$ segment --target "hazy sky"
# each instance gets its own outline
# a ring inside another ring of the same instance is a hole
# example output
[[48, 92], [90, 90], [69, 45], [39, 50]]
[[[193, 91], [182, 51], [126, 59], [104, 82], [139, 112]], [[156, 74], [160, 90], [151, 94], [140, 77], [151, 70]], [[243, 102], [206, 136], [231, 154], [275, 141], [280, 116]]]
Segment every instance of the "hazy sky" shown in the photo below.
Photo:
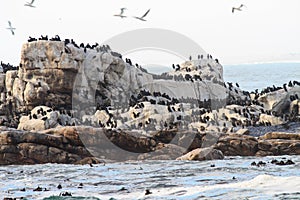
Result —
[[[57, 34], [64, 38], [72, 38], [78, 43], [84, 42], [92, 44], [96, 42], [101, 43], [116, 35], [126, 31], [143, 28], [159, 28], [168, 29], [183, 34], [195, 41], [207, 52], [218, 58], [222, 64], [233, 64], [253, 62], [282, 61], [300, 61], [300, 0], [191, 0], [187, 1], [177, 0], [111, 0], [107, 1], [97, 0], [36, 0], [34, 4], [36, 8], [25, 7], [26, 0], [2, 0], [0, 8], [0, 60], [15, 64], [19, 63], [22, 44], [26, 42], [29, 36], [38, 37], [43, 34], [51, 37]], [[141, 16], [147, 9], [152, 8], [145, 23], [132, 18], [121, 19], [112, 15], [118, 13], [121, 6], [128, 9], [124, 14], [130, 16], [134, 15]], [[231, 13], [231, 6], [240, 6], [241, 2], [247, 6], [242, 12]], [[14, 37], [7, 28], [9, 19], [16, 29]], [[140, 60], [151, 60], [155, 54], [149, 54]]]

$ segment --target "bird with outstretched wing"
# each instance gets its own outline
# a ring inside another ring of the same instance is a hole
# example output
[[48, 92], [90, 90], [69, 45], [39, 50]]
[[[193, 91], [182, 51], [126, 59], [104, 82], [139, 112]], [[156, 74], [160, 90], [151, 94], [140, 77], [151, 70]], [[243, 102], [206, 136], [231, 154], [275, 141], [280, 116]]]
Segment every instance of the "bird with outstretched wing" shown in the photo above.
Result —
[[135, 16], [133, 17], [142, 21], [146, 21], [144, 18], [146, 17], [150, 10], [149, 8], [146, 13], [141, 17], [137, 17]]
[[115, 14], [114, 16], [123, 18], [128, 16], [123, 15], [125, 9], [126, 11], [126, 8], [121, 8], [120, 11], [121, 9], [120, 14]]
[[13, 28], [11, 23], [12, 22], [8, 21], [9, 27], [7, 29], [11, 31], [12, 35], [15, 35], [14, 30], [17, 28]]

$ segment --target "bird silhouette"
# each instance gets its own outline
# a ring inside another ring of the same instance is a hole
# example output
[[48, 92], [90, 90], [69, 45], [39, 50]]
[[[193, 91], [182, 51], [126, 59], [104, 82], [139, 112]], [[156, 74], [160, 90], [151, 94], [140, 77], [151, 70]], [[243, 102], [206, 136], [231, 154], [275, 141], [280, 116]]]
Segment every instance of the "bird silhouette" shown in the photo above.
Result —
[[233, 14], [235, 10], [240, 11], [242, 11], [241, 7], [242, 8], [243, 7], [247, 7], [243, 4], [242, 4], [238, 7], [232, 7], [232, 12]]
[[126, 11], [126, 8], [122, 8], [119, 10], [121, 10], [120, 14], [115, 14], [114, 16], [123, 18], [128, 16], [123, 15], [124, 11], [125, 9]]
[[35, 0], [30, 1], [32, 2], [28, 2], [25, 4], [23, 5], [26, 6], [30, 7], [35, 8], [35, 6], [33, 4]]
[[15, 35], [14, 30], [17, 28], [13, 28], [10, 21], [8, 21], [9, 27], [10, 28], [6, 28], [11, 31], [12, 35]]
[[149, 8], [146, 13], [141, 17], [137, 17], [135, 16], [133, 17], [142, 21], [146, 21], [144, 18], [146, 17], [150, 10]]

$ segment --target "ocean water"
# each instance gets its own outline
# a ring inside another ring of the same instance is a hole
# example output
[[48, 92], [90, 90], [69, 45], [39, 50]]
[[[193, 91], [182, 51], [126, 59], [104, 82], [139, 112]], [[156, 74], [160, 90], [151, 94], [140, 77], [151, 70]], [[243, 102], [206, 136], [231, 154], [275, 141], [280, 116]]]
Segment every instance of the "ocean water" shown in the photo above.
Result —
[[232, 82], [234, 83], [238, 82], [240, 86], [243, 90], [252, 91], [256, 89], [260, 90], [269, 86], [275, 85], [276, 86], [281, 86], [285, 83], [287, 83], [291, 80], [295, 80], [300, 81], [300, 63], [293, 63], [284, 62], [280, 63], [268, 63], [252, 64], [230, 65], [223, 65], [224, 73], [224, 81], [228, 82]]
[[[227, 157], [223, 160], [194, 162], [174, 161], [132, 161], [117, 163], [98, 164], [91, 167], [87, 165], [74, 165], [48, 164], [28, 166], [0, 166], [0, 200], [6, 197], [14, 198], [55, 200], [60, 199], [90, 199], [94, 200], [117, 199], [185, 199], [284, 199], [300, 199], [300, 156], [281, 156], [277, 157]], [[278, 86], [291, 80], [300, 80], [300, 63], [271, 63], [269, 64], [255, 64], [224, 66], [224, 80], [230, 82], [238, 82], [241, 88], [249, 91], [274, 85]], [[296, 165], [280, 166], [269, 163], [273, 158], [286, 160], [290, 159], [294, 161]], [[261, 167], [251, 166], [252, 161], [264, 161], [267, 165]], [[48, 191], [33, 191], [36, 187], [46, 188]], [[58, 195], [69, 192], [73, 197], [63, 197]], [[152, 194], [144, 195], [147, 188]], [[61, 183], [62, 189], [56, 188]]]
[[[62, 199], [129, 199], [243, 199], [291, 199], [300, 198], [300, 156], [281, 156], [279, 157], [265, 157], [261, 158], [249, 157], [228, 157], [224, 160], [204, 161], [200, 162], [172, 161], [137, 161], [117, 163], [98, 164], [91, 167], [88, 165], [75, 165], [49, 164], [29, 166], [12, 166], [0, 167], [0, 196], [30, 199], [43, 199], [47, 200]], [[283, 160], [292, 159], [296, 164], [294, 165], [282, 166], [271, 164], [270, 161], [275, 158], [278, 160], [285, 159]], [[261, 167], [251, 166], [252, 161], [263, 161], [267, 164]], [[72, 197], [59, 197], [60, 193], [68, 192], [72, 194]], [[48, 191], [32, 191], [39, 186]], [[147, 188], [152, 194], [145, 195]], [[62, 189], [56, 188], [60, 184]], [[24, 187], [26, 191], [21, 191]]]

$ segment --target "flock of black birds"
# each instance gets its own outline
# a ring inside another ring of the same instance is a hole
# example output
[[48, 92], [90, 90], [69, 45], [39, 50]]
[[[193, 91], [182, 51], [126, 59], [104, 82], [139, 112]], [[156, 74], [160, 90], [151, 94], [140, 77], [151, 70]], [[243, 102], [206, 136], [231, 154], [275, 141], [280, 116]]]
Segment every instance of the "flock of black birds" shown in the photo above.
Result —
[[71, 50], [66, 46], [69, 44], [71, 44], [78, 49], [83, 48], [85, 53], [86, 53], [88, 48], [89, 49], [95, 50], [98, 52], [109, 52], [114, 56], [116, 56], [122, 58], [121, 54], [111, 51], [111, 49], [109, 45], [103, 45], [101, 46], [97, 43], [91, 45], [88, 43], [85, 45], [84, 43], [80, 43], [79, 46], [73, 39], [69, 39], [61, 40], [61, 39], [59, 35], [55, 35], [55, 36], [49, 39], [47, 35], [46, 36], [40, 35], [42, 36], [37, 39], [35, 38], [30, 36], [28, 40], [29, 44], [30, 42], [39, 41], [63, 41], [66, 47], [66, 51], [67, 53], [71, 53]]
[[2, 72], [5, 73], [8, 71], [13, 70], [18, 70], [19, 68], [19, 66], [14, 66], [9, 63], [6, 64], [1, 61], [0, 67], [1, 65], [2, 69]]
[[[125, 62], [131, 66], [135, 66], [136, 68], [141, 70], [142, 72], [147, 73], [148, 73], [148, 71], [137, 63], [134, 65], [132, 63], [131, 59], [127, 58], [125, 58]], [[123, 56], [119, 57], [122, 58], [122, 57]], [[113, 53], [112, 55], [114, 55]]]
[[[176, 112], [174, 105], [179, 102], [184, 103], [189, 103], [193, 106], [197, 106], [201, 108], [208, 109], [207, 112], [211, 109], [212, 104], [217, 105], [222, 105], [222, 101], [208, 99], [203, 101], [187, 98], [175, 99], [169, 97], [166, 93], [162, 94], [159, 92], [155, 92], [152, 94], [144, 90], [137, 95], [132, 95], [129, 100], [129, 105], [133, 107], [138, 105], [142, 106], [141, 101], [149, 101], [151, 104], [166, 105], [169, 112]], [[300, 86], [300, 82], [296, 81], [290, 81], [281, 87], [276, 87], [274, 84], [273, 87], [267, 87], [260, 92], [257, 90], [250, 92], [240, 90], [238, 82], [234, 84], [229, 82], [226, 83], [213, 79], [213, 82], [222, 85], [231, 92], [236, 93], [236, 96], [229, 94], [229, 98], [227, 100], [226, 105], [234, 104], [243, 106], [258, 105], [262, 107], [264, 105], [259, 103], [258, 98], [262, 95], [282, 89], [284, 89], [287, 93], [289, 87]], [[45, 36], [41, 35], [38, 39], [29, 36], [28, 42], [32, 42], [40, 40], [43, 41], [63, 41], [66, 47], [70, 44], [77, 48], [83, 48], [85, 53], [89, 49], [94, 49], [113, 53], [108, 45], [103, 45], [101, 46], [97, 43], [93, 45], [87, 44], [86, 45], [82, 43], [79, 45], [72, 39], [67, 39], [63, 40], [57, 35], [49, 39], [47, 35]], [[270, 122], [258, 122], [259, 118], [247, 110], [237, 111], [235, 112], [249, 119], [243, 122], [236, 119], [229, 119], [231, 122], [233, 127], [242, 126], [255, 126], [259, 125], [270, 126]], [[184, 76], [181, 74], [172, 76], [167, 73], [164, 73], [160, 75], [153, 75], [153, 79], [171, 79], [177, 81], [202, 81], [204, 77], [197, 75], [184, 74]], [[109, 109], [104, 108], [110, 117], [106, 124], [100, 121], [99, 122], [100, 127], [104, 127], [117, 128], [117, 117], [115, 120], [108, 110]], [[294, 116], [285, 115], [263, 110], [262, 108], [261, 112], [271, 115], [280, 116], [286, 120], [295, 120]], [[10, 70], [18, 70], [18, 65], [17, 67], [1, 62], [1, 66], [4, 73]], [[131, 59], [127, 58], [125, 60], [130, 66], [134, 66], [146, 73], [148, 71], [137, 64], [133, 65]], [[194, 69], [186, 67], [185, 72], [190, 72], [193, 70], [199, 70], [201, 75], [201, 66], [198, 66]], [[199, 117], [200, 122], [206, 123], [213, 120]], [[175, 71], [181, 70], [180, 65], [173, 64], [172, 67]], [[291, 101], [299, 99], [298, 94], [289, 96]], [[152, 128], [155, 128], [154, 124], [155, 120], [151, 119], [147, 122], [149, 127], [153, 124]], [[239, 98], [240, 93], [247, 97], [245, 101]], [[206, 54], [206, 58], [213, 61], [213, 58], [210, 54]], [[197, 121], [195, 112], [193, 112], [192, 121]], [[46, 114], [42, 111], [42, 119], [47, 120]], [[30, 119], [37, 119], [37, 116], [29, 114]], [[133, 113], [134, 118], [138, 118], [140, 113]], [[197, 59], [204, 59], [204, 55], [198, 55]], [[86, 121], [82, 124], [92, 124], [92, 121]], [[249, 94], [254, 94], [254, 98], [252, 101]], [[165, 126], [166, 126], [166, 122], [159, 122]], [[214, 62], [219, 63], [218, 59], [214, 59]], [[70, 124], [69, 123], [63, 125], [75, 125], [74, 123]], [[211, 66], [207, 64], [210, 68], [211, 72], [213, 70]], [[176, 116], [181, 120], [183, 116]], [[139, 124], [138, 128], [139, 128], [145, 125]], [[66, 51], [71, 51], [67, 47]], [[209, 76], [204, 78], [209, 80]], [[122, 57], [120, 54], [116, 56]], [[120, 119], [123, 123], [124, 119]], [[192, 60], [191, 55], [189, 60]], [[157, 97], [164, 97], [162, 98], [155, 98]]]

